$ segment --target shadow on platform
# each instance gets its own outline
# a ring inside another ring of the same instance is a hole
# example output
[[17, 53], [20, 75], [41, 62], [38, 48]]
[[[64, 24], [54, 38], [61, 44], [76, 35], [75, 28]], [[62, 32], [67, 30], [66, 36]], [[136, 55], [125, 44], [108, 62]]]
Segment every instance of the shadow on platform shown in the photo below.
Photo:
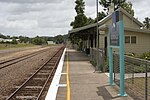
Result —
[[110, 100], [115, 99], [121, 97], [117, 95], [113, 96], [110, 94], [106, 88], [107, 87], [111, 87], [108, 85], [106, 85], [104, 86], [97, 87], [98, 91], [97, 92], [98, 96], [102, 96], [104, 100]]
[[[68, 61], [90, 61], [90, 57], [89, 57], [84, 53], [80, 51], [68, 51]], [[75, 55], [77, 56], [74, 56]], [[65, 58], [65, 60], [66, 60], [66, 59]]]

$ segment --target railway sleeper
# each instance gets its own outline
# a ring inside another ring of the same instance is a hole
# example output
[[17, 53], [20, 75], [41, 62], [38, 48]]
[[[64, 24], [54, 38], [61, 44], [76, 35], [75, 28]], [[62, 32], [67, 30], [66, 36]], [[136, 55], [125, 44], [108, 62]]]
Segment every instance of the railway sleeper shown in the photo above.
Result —
[[56, 59], [53, 60], [52, 58], [52, 60], [47, 63], [54, 63], [55, 65]]
[[32, 78], [44, 78], [42, 80], [46, 78], [48, 78], [48, 76], [50, 74], [45, 75], [37, 75]]
[[46, 63], [45, 68], [49, 68], [52, 69], [54, 65], [55, 64], [47, 64]]
[[33, 80], [29, 82], [26, 86], [43, 86], [45, 82], [46, 81], [40, 81], [42, 80], [33, 81]]
[[46, 65], [50, 66], [54, 66], [55, 62], [49, 62], [45, 65], [48, 66]]
[[21, 90], [18, 92], [19, 93], [15, 95], [34, 95], [32, 94], [36, 95], [34, 94], [38, 95], [40, 93], [41, 89], [42, 88], [37, 88], [39, 89], [35, 88], [37, 89], [33, 88], [32, 89], [30, 88], [31, 89], [27, 88], [29, 89], [25, 88]]
[[32, 100], [38, 98], [35, 96], [16, 96], [16, 99], [14, 100], [23, 100], [21, 99], [28, 100]]
[[51, 72], [50, 68], [43, 68], [43, 69], [38, 72], [40, 73], [50, 73]]
[[[46, 80], [48, 78], [40, 78], [38, 77], [36, 78], [36, 77], [32, 79], [34, 80]], [[27, 80], [29, 78], [24, 79]]]
[[45, 70], [45, 72], [49, 72], [54, 68], [50, 66], [46, 66], [43, 68], [42, 69], [40, 72], [43, 70]]
[[49, 75], [49, 73], [42, 73], [40, 72], [35, 75], [43, 75], [41, 76]]

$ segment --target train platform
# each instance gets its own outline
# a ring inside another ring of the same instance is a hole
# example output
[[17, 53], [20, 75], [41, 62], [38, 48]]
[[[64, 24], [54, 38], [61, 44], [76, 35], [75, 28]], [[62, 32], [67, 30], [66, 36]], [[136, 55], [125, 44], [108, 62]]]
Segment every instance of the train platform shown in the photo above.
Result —
[[[59, 84], [57, 84], [57, 92], [55, 92], [51, 89], [48, 91], [50, 91], [57, 94], [56, 95], [55, 97], [53, 93], [52, 95], [54, 96], [53, 99], [50, 97], [48, 98], [51, 100], [133, 100], [130, 96], [122, 97], [118, 96], [119, 91], [119, 87], [115, 85], [116, 86], [110, 86], [109, 83], [109, 77], [104, 73], [94, 73], [94, 68], [89, 61], [89, 57], [83, 53], [75, 50], [73, 49], [67, 49], [65, 55], [64, 61], [61, 72]], [[47, 95], [51, 96], [49, 94], [46, 95], [49, 96]], [[55, 85], [56, 87], [56, 84]]]

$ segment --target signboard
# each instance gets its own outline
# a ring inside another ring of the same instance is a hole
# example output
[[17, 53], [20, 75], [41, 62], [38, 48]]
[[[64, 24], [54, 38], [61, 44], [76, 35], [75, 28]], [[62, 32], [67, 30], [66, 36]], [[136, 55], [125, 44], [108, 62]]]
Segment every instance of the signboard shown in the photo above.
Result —
[[114, 26], [110, 26], [110, 45], [113, 46], [119, 46], [119, 23], [115, 24], [112, 25]]
[[113, 14], [112, 12], [112, 25], [110, 27], [110, 31], [109, 29], [110, 33], [110, 45], [113, 46], [119, 46], [119, 21], [122, 20], [122, 16], [121, 12], [117, 11], [116, 10]]
[[120, 53], [119, 51], [120, 59], [119, 57], [120, 69], [120, 94], [118, 95], [123, 96], [127, 96], [127, 95], [124, 90], [124, 73], [125, 75], [124, 71], [125, 72], [124, 68], [125, 70], [124, 65], [124, 29], [123, 14], [121, 12], [117, 11], [115, 11], [112, 15], [112, 24], [109, 28], [109, 40], [108, 44], [109, 58], [109, 75], [110, 75], [109, 79], [110, 85], [114, 85], [113, 78], [113, 50], [111, 49], [115, 48], [119, 48]]

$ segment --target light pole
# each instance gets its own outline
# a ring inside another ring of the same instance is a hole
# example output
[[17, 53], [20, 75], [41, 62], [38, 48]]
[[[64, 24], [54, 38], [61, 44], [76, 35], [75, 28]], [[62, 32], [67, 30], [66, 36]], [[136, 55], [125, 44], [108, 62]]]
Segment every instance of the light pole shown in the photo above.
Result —
[[97, 27], [96, 25], [97, 29], [96, 27], [97, 33], [96, 32], [97, 36], [96, 34], [97, 38], [97, 42], [96, 46], [97, 50], [97, 56], [96, 54], [97, 58], [96, 56], [97, 60], [96, 71], [99, 71], [99, 69], [98, 65], [99, 59], [98, 60], [99, 56], [99, 50], [98, 52], [99, 46], [99, 36], [98, 23], [98, 0], [96, 0], [96, 11], [97, 21], [96, 19]]

